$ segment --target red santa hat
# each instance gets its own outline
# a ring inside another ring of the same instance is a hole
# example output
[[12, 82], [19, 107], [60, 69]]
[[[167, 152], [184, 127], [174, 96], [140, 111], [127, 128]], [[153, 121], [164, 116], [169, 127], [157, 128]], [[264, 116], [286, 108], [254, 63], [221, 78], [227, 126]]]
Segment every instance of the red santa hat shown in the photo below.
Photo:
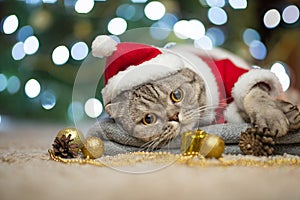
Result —
[[96, 37], [92, 44], [92, 52], [93, 56], [101, 58], [106, 57], [104, 76], [105, 86], [102, 90], [102, 96], [104, 104], [105, 105], [113, 100], [118, 95], [124, 91], [129, 90], [145, 83], [163, 78], [175, 73], [184, 68], [189, 68], [203, 77], [203, 73], [192, 64], [187, 64], [187, 61], [179, 55], [167, 49], [159, 49], [159, 48], [144, 44], [127, 42], [118, 43], [110, 37], [106, 35], [101, 35]]

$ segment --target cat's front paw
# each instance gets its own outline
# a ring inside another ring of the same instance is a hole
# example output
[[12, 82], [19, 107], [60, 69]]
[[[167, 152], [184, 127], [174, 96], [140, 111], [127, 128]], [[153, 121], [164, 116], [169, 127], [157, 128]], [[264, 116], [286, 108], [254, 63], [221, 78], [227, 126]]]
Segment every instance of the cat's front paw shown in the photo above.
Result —
[[276, 102], [277, 106], [285, 115], [289, 122], [289, 131], [293, 131], [298, 130], [300, 129], [300, 114], [299, 110], [297, 106], [292, 104], [292, 103], [281, 100], [277, 100]]
[[284, 112], [278, 106], [277, 100], [276, 100], [265, 92], [257, 88], [256, 88], [251, 91], [247, 95], [244, 100], [244, 107], [247, 114], [251, 123], [261, 128], [269, 128], [270, 132], [273, 136], [280, 137], [284, 135], [289, 131], [290, 123], [287, 117]]

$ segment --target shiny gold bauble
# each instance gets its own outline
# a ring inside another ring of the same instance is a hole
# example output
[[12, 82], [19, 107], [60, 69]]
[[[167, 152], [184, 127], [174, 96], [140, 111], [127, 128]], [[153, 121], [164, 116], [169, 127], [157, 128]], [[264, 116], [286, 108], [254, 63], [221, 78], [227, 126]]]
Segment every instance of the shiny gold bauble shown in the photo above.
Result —
[[64, 134], [67, 138], [69, 134], [71, 134], [71, 138], [69, 139], [73, 140], [69, 143], [71, 144], [76, 144], [78, 145], [78, 149], [81, 149], [83, 145], [83, 142], [82, 142], [84, 139], [83, 135], [80, 131], [75, 128], [65, 128], [61, 130], [60, 130], [57, 135], [58, 138], [61, 138]]
[[191, 131], [183, 133], [181, 143], [181, 151], [183, 155], [200, 155], [209, 158], [217, 158], [221, 157], [223, 152], [224, 152], [225, 146], [223, 139], [217, 136], [212, 134], [209, 134], [199, 129], [195, 131]]
[[103, 143], [101, 139], [97, 137], [88, 137], [83, 143], [83, 148], [81, 149], [83, 154], [85, 158], [90, 157], [88, 158], [94, 159], [98, 158], [102, 156], [104, 151], [104, 147]]
[[222, 138], [219, 137], [215, 135], [209, 134], [208, 133], [204, 139], [203, 138], [202, 145], [200, 150], [200, 154], [207, 158], [219, 158], [221, 157], [223, 153], [225, 148], [225, 144]]

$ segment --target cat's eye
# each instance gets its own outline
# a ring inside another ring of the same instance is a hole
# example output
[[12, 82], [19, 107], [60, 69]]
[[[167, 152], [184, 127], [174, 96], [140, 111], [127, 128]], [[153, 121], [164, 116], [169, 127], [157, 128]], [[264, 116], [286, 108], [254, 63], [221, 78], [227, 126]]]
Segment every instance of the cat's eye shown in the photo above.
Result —
[[173, 91], [172, 91], [170, 95], [171, 100], [175, 103], [177, 103], [181, 101], [183, 97], [183, 93], [182, 90], [178, 89], [177, 89]]
[[142, 120], [143, 124], [148, 125], [152, 124], [156, 122], [156, 115], [149, 113], [151, 114], [146, 114]]

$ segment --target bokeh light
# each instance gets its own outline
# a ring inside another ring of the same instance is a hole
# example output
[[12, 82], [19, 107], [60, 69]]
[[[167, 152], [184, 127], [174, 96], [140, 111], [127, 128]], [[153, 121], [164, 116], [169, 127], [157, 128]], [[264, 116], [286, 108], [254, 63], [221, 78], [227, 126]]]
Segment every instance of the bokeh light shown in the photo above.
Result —
[[25, 85], [25, 93], [29, 98], [33, 98], [37, 97], [40, 93], [41, 89], [40, 83], [35, 79], [31, 79], [27, 81]]
[[57, 2], [57, 0], [43, 0], [43, 3], [46, 3], [53, 4]]
[[24, 51], [27, 55], [31, 55], [37, 52], [39, 48], [39, 42], [37, 38], [38, 37], [32, 36], [28, 37], [24, 42]]
[[86, 43], [84, 42], [78, 42], [74, 44], [71, 49], [71, 55], [74, 60], [82, 60], [88, 55], [89, 49]]
[[20, 28], [17, 34], [17, 40], [23, 42], [28, 38], [28, 37], [33, 35], [33, 28], [31, 26], [27, 25], [28, 26], [22, 26], [24, 27]]
[[117, 8], [116, 13], [116, 15], [119, 17], [123, 18], [127, 20], [131, 20], [135, 16], [136, 12], [135, 6], [128, 4], [122, 4]]
[[292, 24], [296, 22], [299, 18], [299, 11], [298, 7], [294, 5], [289, 5], [291, 6], [288, 6], [283, 10], [282, 14], [282, 18], [284, 22], [288, 24]]
[[282, 87], [283, 91], [285, 91], [289, 88], [290, 84], [290, 78], [286, 71], [285, 66], [285, 64], [281, 62], [277, 62], [272, 65], [270, 70], [277, 76]]
[[26, 54], [25, 54], [24, 50], [24, 46], [23, 42], [18, 42], [13, 46], [12, 51], [12, 56], [14, 60], [20, 60], [24, 58]]
[[246, 9], [247, 7], [247, 0], [229, 0], [229, 2], [230, 6], [234, 9]]
[[194, 41], [194, 46], [197, 48], [206, 49], [204, 50], [209, 50], [213, 48], [213, 43], [211, 39], [207, 36], [203, 36], [203, 37]]
[[97, 99], [95, 98], [91, 98], [87, 100], [84, 106], [85, 113], [90, 117], [93, 118], [97, 118], [102, 113], [103, 109], [102, 103]]
[[167, 25], [161, 22], [156, 22], [155, 24], [154, 22], [150, 28], [150, 34], [153, 38], [157, 40], [161, 40], [166, 39], [169, 35], [171, 31]]
[[221, 46], [225, 41], [225, 35], [223, 31], [220, 28], [214, 27], [210, 28], [209, 28], [206, 33], [206, 36], [210, 38], [212, 42], [213, 46]]
[[152, 1], [146, 5], [144, 11], [145, 14], [147, 18], [149, 18], [151, 20], [157, 20], [161, 19], [164, 15], [166, 10], [165, 6], [160, 2], [156, 1]]
[[94, 0], [77, 0], [76, 4], [75, 5], [75, 11], [78, 13], [85, 14], [90, 12], [94, 7]]
[[73, 102], [71, 102], [68, 107], [68, 116], [71, 121], [79, 121], [83, 119], [84, 115], [84, 111], [83, 104], [81, 102], [75, 101]]
[[270, 9], [272, 10], [268, 10], [264, 15], [263, 20], [265, 26], [270, 29], [273, 28], [277, 27], [280, 22], [281, 19], [279, 11], [275, 9]]
[[44, 109], [49, 110], [53, 108], [56, 104], [56, 97], [52, 91], [48, 90], [47, 90], [43, 92], [41, 96], [41, 104]]
[[225, 5], [225, 0], [206, 0], [207, 5], [211, 7], [224, 7]]
[[175, 23], [174, 27], [173, 27], [175, 35], [179, 38], [182, 39], [188, 39], [186, 38], [195, 39], [199, 39], [205, 35], [205, 28], [202, 22], [198, 20], [194, 19], [188, 21], [186, 20], [181, 20]]
[[125, 32], [127, 28], [127, 23], [125, 19], [117, 17], [119, 18], [113, 18], [108, 24], [108, 31], [112, 34], [116, 35], [120, 35], [124, 33]]
[[17, 30], [19, 23], [19, 21], [16, 15], [11, 15], [7, 17], [6, 17], [3, 22], [3, 26], [2, 27], [3, 33], [7, 34], [11, 34], [13, 33]]
[[8, 79], [7, 84], [7, 90], [10, 94], [14, 94], [18, 92], [20, 88], [21, 83], [19, 78], [16, 76], [12, 76]]
[[0, 92], [4, 91], [6, 89], [7, 85], [7, 77], [3, 74], [1, 72], [0, 77]]
[[267, 55], [267, 51], [266, 47], [261, 41], [255, 40], [251, 42], [249, 46], [249, 50], [252, 57], [258, 60], [262, 60], [265, 59], [266, 55]]
[[227, 21], [227, 14], [224, 9], [217, 7], [213, 7], [208, 10], [208, 17], [211, 23], [212, 23], [216, 25], [222, 25], [226, 23]]
[[132, 3], [143, 3], [147, 2], [147, 0], [131, 0]]
[[53, 63], [57, 65], [61, 65], [65, 64], [68, 60], [70, 55], [69, 52], [68, 48], [66, 46], [62, 45], [57, 47], [53, 50], [52, 57], [52, 59]]
[[260, 41], [261, 39], [260, 35], [259, 34], [256, 30], [249, 28], [247, 28], [243, 33], [243, 40], [245, 43], [246, 44], [249, 46], [250, 45], [252, 41], [256, 40]]

